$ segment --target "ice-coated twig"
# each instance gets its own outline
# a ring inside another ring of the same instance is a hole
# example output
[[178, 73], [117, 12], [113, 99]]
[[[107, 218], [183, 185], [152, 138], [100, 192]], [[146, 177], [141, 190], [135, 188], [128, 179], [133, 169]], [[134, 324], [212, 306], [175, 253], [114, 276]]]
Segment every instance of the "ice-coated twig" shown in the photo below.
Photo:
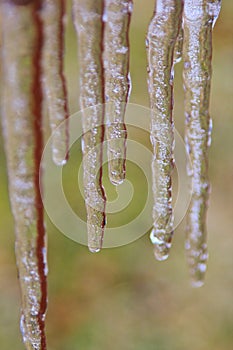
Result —
[[[44, 94], [47, 101], [51, 132], [53, 133], [52, 146], [53, 160], [57, 165], [61, 165], [65, 164], [68, 154], [68, 115], [67, 96], [65, 80], [63, 70], [63, 53], [64, 49], [63, 32], [63, 20], [65, 9], [65, 4], [64, 0], [43, 0], [42, 4], [43, 4], [41, 13], [43, 22], [44, 34], [43, 59], [44, 85], [45, 94]], [[57, 127], [62, 123], [62, 124], [58, 129]]]
[[152, 171], [152, 181], [154, 201], [153, 210], [153, 228], [150, 237], [153, 244], [155, 257], [159, 260], [163, 260], [167, 258], [170, 250], [173, 231], [173, 216], [171, 198], [171, 174], [174, 166], [173, 155], [174, 142], [172, 113], [173, 105], [173, 57], [175, 44], [180, 31], [182, 16], [183, 2], [179, 0], [157, 0], [154, 16], [149, 26], [147, 37], [148, 75], [148, 87], [150, 100], [151, 114], [151, 141], [153, 148]]
[[212, 29], [220, 11], [221, 2], [217, 0], [196, 0], [198, 1], [185, 0], [184, 11], [184, 48], [183, 53], [184, 67], [183, 71], [185, 98], [185, 107], [186, 129], [185, 137], [187, 150], [191, 160], [192, 168], [187, 170], [192, 178], [192, 197], [187, 220], [187, 228], [186, 249], [192, 284], [197, 287], [202, 285], [206, 269], [207, 257], [208, 259], [206, 236], [206, 217], [209, 193], [208, 164], [208, 150], [211, 140], [211, 120], [209, 114], [209, 106], [211, 74], [212, 38]]
[[[84, 174], [83, 178], [85, 199], [87, 215], [88, 243], [89, 250], [93, 252], [97, 252], [101, 249], [102, 245], [105, 222], [105, 210], [106, 200], [104, 190], [102, 184], [102, 145], [104, 137], [104, 88], [103, 65], [102, 57], [103, 53], [103, 35], [104, 25], [102, 20], [103, 12], [103, 0], [73, 0], [73, 20], [77, 32], [80, 68], [80, 104], [83, 112], [82, 116], [83, 134], [82, 142], [83, 160], [83, 168]], [[90, 110], [84, 110], [90, 106]]]
[[4, 72], [2, 98], [2, 118], [5, 142], [5, 147], [8, 170], [10, 201], [15, 223], [15, 229], [16, 239], [15, 248], [21, 294], [22, 306], [20, 326], [26, 350], [46, 350], [46, 343], [44, 326], [47, 301], [46, 284], [47, 270], [45, 232], [43, 217], [43, 207], [40, 194], [39, 181], [39, 174], [40, 160], [43, 146], [42, 141], [42, 99], [41, 76], [41, 56], [43, 40], [42, 31], [42, 25], [38, 12], [39, 2], [33, 1], [24, 6], [19, 6], [13, 1], [3, 1], [0, 6], [3, 41], [2, 50], [2, 62]]
[[105, 84], [106, 120], [106, 133], [108, 141], [108, 157], [109, 177], [112, 183], [116, 185], [122, 183], [125, 177], [125, 172], [126, 142], [127, 134], [126, 127], [124, 123], [124, 119], [126, 104], [128, 100], [131, 82], [129, 74], [129, 27], [133, 4], [132, 0], [105, 0], [104, 19], [105, 24], [104, 37], [104, 57], [105, 79]]

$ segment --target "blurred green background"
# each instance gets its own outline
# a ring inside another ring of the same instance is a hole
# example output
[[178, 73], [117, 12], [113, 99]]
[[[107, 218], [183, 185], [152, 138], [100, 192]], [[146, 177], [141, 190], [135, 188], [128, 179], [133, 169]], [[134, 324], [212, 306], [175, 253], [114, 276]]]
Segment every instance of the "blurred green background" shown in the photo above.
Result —
[[[233, 59], [233, 33], [232, 26], [233, 4], [232, 0], [225, 0], [213, 34], [213, 73], [211, 99], [211, 115], [213, 119], [213, 126], [212, 144], [210, 152], [210, 176], [212, 187], [208, 217], [208, 242], [210, 255], [205, 286], [199, 289], [192, 289], [189, 284], [188, 272], [183, 250], [185, 219], [176, 230], [170, 258], [163, 263], [155, 261], [152, 246], [147, 235], [129, 245], [113, 249], [106, 249], [95, 255], [88, 252], [87, 248], [79, 245], [58, 232], [47, 218], [49, 275], [48, 280], [49, 303], [47, 319], [48, 350], [72, 350], [76, 349], [95, 350], [119, 349], [126, 350], [228, 350], [233, 349], [233, 182], [232, 136], [233, 132], [233, 81], [232, 77]], [[4, 350], [23, 350], [19, 328], [19, 315], [20, 301], [14, 253], [14, 231], [7, 190], [7, 177], [2, 138], [1, 140], [0, 165], [0, 210], [1, 214], [0, 229], [0, 348]], [[134, 10], [130, 29], [131, 43], [131, 74], [133, 87], [130, 101], [148, 107], [146, 79], [146, 57], [144, 41], [147, 27], [153, 11], [154, 1], [134, 0]], [[71, 114], [79, 110], [78, 69], [75, 34], [69, 17], [67, 17], [66, 54], [65, 58]], [[183, 123], [182, 62], [176, 68], [175, 93], [175, 122], [177, 130], [183, 135]], [[139, 176], [134, 179], [136, 191], [141, 191]], [[135, 201], [135, 211], [140, 203]]]

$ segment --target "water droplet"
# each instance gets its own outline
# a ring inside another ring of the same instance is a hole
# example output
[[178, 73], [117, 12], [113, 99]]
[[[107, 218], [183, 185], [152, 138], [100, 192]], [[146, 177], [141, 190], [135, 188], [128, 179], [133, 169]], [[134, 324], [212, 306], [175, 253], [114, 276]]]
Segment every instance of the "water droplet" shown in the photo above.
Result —
[[[157, 231], [153, 228], [150, 234], [150, 239], [152, 243], [154, 246], [154, 252], [155, 258], [159, 261], [163, 261], [167, 259], [169, 255], [169, 252], [171, 247], [171, 243], [166, 241], [163, 239], [164, 235], [161, 235], [159, 236]], [[160, 237], [162, 238], [159, 238]]]

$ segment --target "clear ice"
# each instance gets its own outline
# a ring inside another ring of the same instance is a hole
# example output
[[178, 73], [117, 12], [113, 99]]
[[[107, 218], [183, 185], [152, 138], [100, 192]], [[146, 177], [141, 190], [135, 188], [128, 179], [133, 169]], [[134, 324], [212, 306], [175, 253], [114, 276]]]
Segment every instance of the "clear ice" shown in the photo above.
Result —
[[[173, 233], [173, 223], [171, 175], [174, 166], [173, 153], [174, 144], [173, 125], [172, 111], [173, 107], [173, 59], [175, 52], [175, 45], [177, 53], [177, 60], [179, 59], [181, 48], [180, 42], [182, 34], [181, 23], [182, 25], [182, 16], [183, 2], [179, 0], [157, 0], [156, 5], [155, 12], [149, 26], [146, 43], [147, 45], [148, 67], [148, 88], [150, 100], [151, 114], [151, 141], [153, 148], [152, 171], [152, 189], [154, 198], [153, 213], [153, 228], [150, 236], [151, 240], [154, 245], [154, 253], [157, 260], [164, 260], [168, 257]], [[175, 43], [179, 37], [179, 44]]]
[[179, 30], [175, 45], [174, 49], [173, 60], [173, 65], [181, 61], [182, 57], [183, 43], [183, 30], [182, 21], [181, 21], [179, 26]]
[[[103, 52], [103, 32], [104, 28], [103, 17], [103, 10], [104, 2], [101, 0], [73, 0], [73, 19], [78, 39], [78, 44], [80, 68], [80, 104], [83, 114], [82, 113], [83, 136], [82, 141], [83, 163], [83, 180], [85, 200], [87, 215], [88, 245], [90, 251], [94, 252], [98, 252], [102, 246], [105, 222], [105, 212], [106, 200], [103, 186], [102, 185], [102, 158], [104, 134], [104, 89]], [[85, 111], [89, 106], [90, 108]]]
[[[43, 51], [43, 56], [44, 88], [45, 92], [44, 95], [47, 102], [51, 131], [53, 135], [52, 144], [52, 148], [53, 160], [57, 165], [61, 165], [65, 164], [67, 158], [68, 152], [68, 115], [67, 96], [65, 80], [63, 70], [63, 51], [64, 47], [63, 34], [63, 20], [65, 9], [65, 4], [64, 0], [43, 0], [41, 12], [43, 23], [44, 36]], [[62, 124], [58, 129], [57, 127], [62, 123]]]
[[17, 6], [11, 1], [3, 1], [0, 6], [1, 11], [2, 39], [2, 64], [4, 73], [2, 95], [2, 119], [8, 171], [10, 201], [15, 223], [15, 248], [21, 294], [21, 320], [20, 325], [25, 348], [29, 350], [46, 350], [46, 343], [44, 325], [47, 301], [46, 286], [46, 280], [47, 270], [45, 232], [43, 220], [43, 207], [40, 195], [39, 182], [39, 167], [42, 150], [42, 130], [41, 126], [42, 118], [42, 96], [40, 66], [42, 42], [42, 26], [35, 2], [25, 6]]
[[192, 285], [198, 287], [204, 283], [204, 278], [208, 256], [206, 238], [206, 218], [209, 194], [208, 163], [208, 149], [210, 144], [211, 124], [209, 113], [210, 87], [211, 79], [212, 35], [212, 29], [220, 11], [221, 5], [221, 1], [215, 0], [185, 0], [184, 7], [184, 32], [183, 55], [184, 66], [183, 71], [183, 76], [185, 96], [185, 109], [186, 129], [185, 136], [186, 146], [191, 160], [192, 168], [187, 170], [192, 178], [192, 197], [187, 219], [187, 233], [185, 246], [187, 254], [187, 258], [190, 271]]
[[106, 118], [106, 132], [108, 143], [108, 157], [109, 177], [111, 182], [116, 185], [121, 184], [125, 178], [126, 146], [127, 133], [124, 121], [125, 110], [129, 95], [131, 82], [129, 74], [129, 28], [132, 9], [133, 5], [132, 0], [105, 0], [104, 17], [104, 59], [105, 81], [105, 101], [107, 102], [105, 114]]

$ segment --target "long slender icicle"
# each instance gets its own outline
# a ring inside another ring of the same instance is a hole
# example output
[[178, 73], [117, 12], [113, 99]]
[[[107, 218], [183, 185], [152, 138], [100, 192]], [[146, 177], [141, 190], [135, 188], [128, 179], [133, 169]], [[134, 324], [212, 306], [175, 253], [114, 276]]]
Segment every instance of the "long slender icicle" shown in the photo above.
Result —
[[206, 269], [206, 264], [208, 256], [206, 238], [206, 216], [209, 193], [208, 164], [208, 150], [211, 140], [211, 122], [209, 114], [210, 85], [211, 77], [212, 37], [212, 28], [219, 14], [221, 5], [221, 1], [205, 0], [198, 0], [194, 2], [190, 0], [186, 0], [184, 8], [184, 66], [183, 75], [184, 79], [185, 101], [186, 135], [186, 146], [190, 156], [192, 165], [192, 169], [188, 169], [190, 177], [192, 175], [192, 198], [188, 215], [187, 230], [186, 247], [188, 262], [190, 270], [192, 284], [197, 287], [202, 285]]
[[46, 343], [44, 325], [47, 300], [46, 287], [47, 264], [46, 259], [45, 232], [43, 220], [43, 207], [40, 195], [39, 182], [39, 169], [42, 150], [42, 132], [41, 127], [42, 113], [41, 69], [40, 65], [42, 44], [42, 25], [38, 13], [39, 1], [23, 6], [18, 6], [12, 1], [4, 1], [1, 5], [3, 42], [2, 53], [2, 60], [4, 72], [2, 102], [3, 125], [8, 169], [10, 200], [15, 223], [16, 242], [15, 248], [22, 299], [21, 330], [26, 349], [46, 350]]
[[112, 103], [106, 105], [106, 122], [107, 124], [106, 131], [108, 142], [109, 172], [109, 177], [112, 183], [116, 185], [122, 183], [125, 177], [125, 172], [126, 142], [127, 134], [126, 127], [124, 123], [124, 117], [126, 105], [128, 99], [131, 81], [129, 75], [129, 26], [133, 5], [132, 0], [105, 0], [104, 21], [105, 21], [104, 42], [104, 57], [105, 79], [105, 101]]
[[152, 112], [151, 117], [151, 141], [153, 148], [153, 157], [152, 164], [154, 204], [153, 209], [153, 218], [154, 226], [150, 235], [154, 248], [155, 257], [159, 260], [163, 260], [167, 258], [169, 253], [173, 231], [173, 218], [171, 198], [171, 174], [173, 167], [173, 152], [174, 142], [172, 112], [173, 104], [173, 61], [174, 49], [177, 38], [180, 31], [182, 14], [183, 2], [179, 0], [157, 0], [155, 14], [149, 26], [147, 38], [147, 49], [149, 74], [148, 79], [148, 85], [150, 100], [150, 104]]
[[[57, 165], [61, 165], [65, 164], [68, 153], [68, 112], [66, 86], [63, 71], [63, 49], [64, 45], [63, 38], [63, 21], [65, 6], [64, 0], [43, 0], [43, 5], [41, 13], [43, 22], [44, 34], [43, 61], [44, 80], [45, 96], [47, 100], [48, 108], [51, 130], [53, 134], [52, 150], [53, 154], [53, 160]], [[63, 121], [64, 123], [58, 128], [57, 128]]]
[[104, 190], [102, 184], [102, 145], [104, 137], [104, 85], [102, 55], [103, 53], [103, 23], [102, 19], [103, 11], [103, 0], [73, 0], [73, 18], [78, 37], [80, 65], [80, 103], [82, 110], [91, 106], [91, 111], [84, 111], [82, 116], [83, 126], [82, 151], [84, 156], [83, 163], [84, 176], [83, 177], [85, 199], [87, 215], [88, 243], [89, 250], [93, 252], [97, 252], [101, 249], [102, 245], [105, 222], [105, 210], [106, 200]]

